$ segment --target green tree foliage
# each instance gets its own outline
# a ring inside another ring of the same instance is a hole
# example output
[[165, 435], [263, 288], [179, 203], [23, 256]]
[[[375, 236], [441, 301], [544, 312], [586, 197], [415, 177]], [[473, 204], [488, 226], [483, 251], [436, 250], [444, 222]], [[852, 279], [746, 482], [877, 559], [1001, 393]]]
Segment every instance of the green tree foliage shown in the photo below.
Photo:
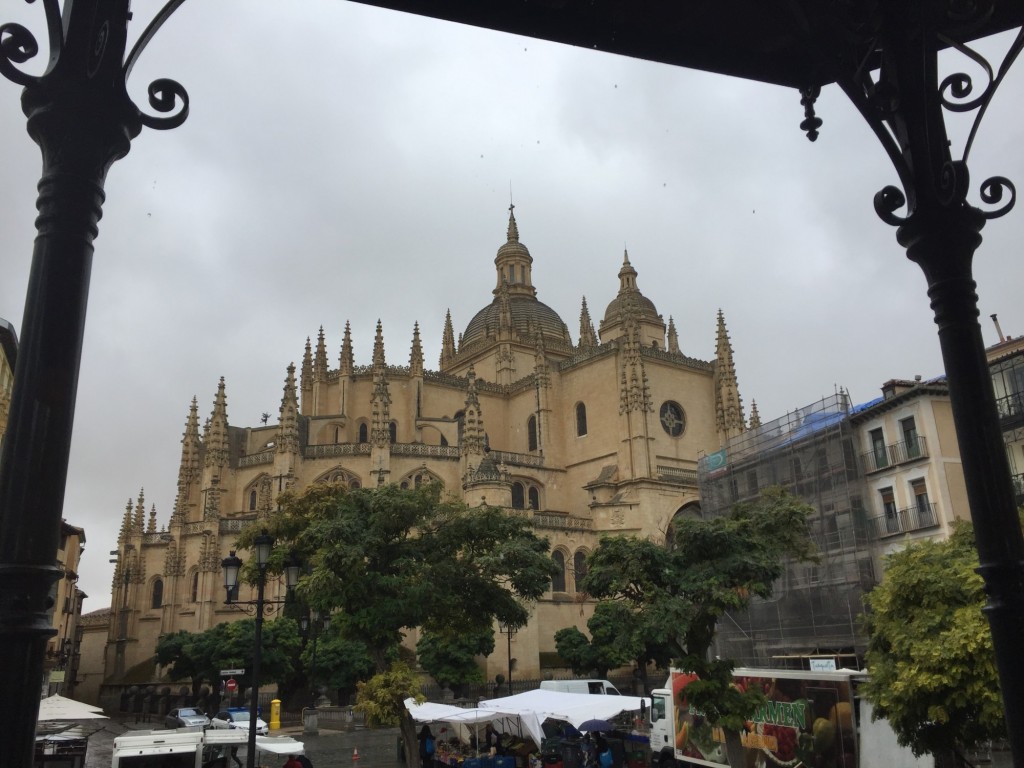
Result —
[[[590, 639], [576, 627], [569, 627], [558, 630], [554, 637], [558, 654], [569, 663], [575, 675], [606, 677], [608, 670], [636, 662], [639, 669], [644, 669], [648, 660], [657, 653], [655, 649], [648, 647], [645, 635], [644, 615], [623, 602], [605, 600], [598, 603], [593, 614], [587, 623], [590, 634]], [[667, 664], [668, 658], [661, 654], [655, 660], [663, 666]]]
[[489, 655], [495, 648], [493, 626], [489, 625], [475, 630], [468, 630], [453, 626], [443, 632], [433, 631], [425, 631], [416, 646], [420, 665], [440, 684], [458, 689], [465, 684], [484, 682], [484, 675], [476, 661], [476, 657]]
[[[371, 489], [349, 489], [340, 485], [315, 484], [300, 495], [282, 495], [279, 511], [258, 527], [248, 527], [240, 537], [240, 546], [248, 546], [262, 527], [277, 539], [275, 554], [281, 561], [290, 550], [308, 564], [311, 572], [300, 580], [298, 592], [310, 605], [332, 615], [332, 630], [336, 623], [341, 637], [360, 642], [368, 650], [378, 673], [386, 669], [406, 629], [417, 627], [441, 634], [454, 627], [474, 633], [498, 620], [518, 627], [525, 624], [529, 613], [524, 603], [541, 597], [555, 572], [547, 540], [537, 537], [526, 520], [489, 507], [470, 508], [459, 502], [442, 500], [440, 487], [430, 484], [414, 490], [389, 485]], [[275, 560], [270, 567], [277, 569], [282, 564]]]
[[919, 541], [887, 557], [883, 581], [866, 596], [868, 612], [863, 621], [869, 638], [866, 660], [870, 678], [861, 690], [874, 707], [874, 716], [887, 718], [902, 745], [909, 747], [916, 755], [933, 754], [939, 764], [951, 764], [955, 753], [1006, 734], [990, 629], [982, 611], [985, 601], [982, 577], [975, 570], [979, 565], [972, 524], [960, 521], [948, 541]]
[[753, 691], [741, 693], [731, 687], [732, 661], [707, 660], [717, 622], [724, 613], [744, 609], [752, 596], [770, 598], [775, 580], [783, 574], [785, 559], [816, 560], [807, 522], [814, 509], [779, 487], [766, 489], [753, 503], [738, 505], [726, 516], [710, 519], [686, 519], [675, 521], [668, 547], [632, 537], [604, 537], [587, 561], [588, 571], [582, 582], [583, 589], [598, 600], [614, 600], [638, 616], [636, 624], [647, 647], [666, 649], [675, 664], [697, 673], [701, 679], [687, 687], [689, 703], [706, 711], [709, 721], [737, 731], [764, 697]]
[[315, 673], [316, 683], [336, 692], [339, 702], [343, 702], [357, 690], [357, 683], [373, 675], [375, 667], [372, 657], [363, 643], [342, 637], [337, 628], [329, 628], [318, 637], [316, 648], [316, 669], [312, 670], [312, 643], [308, 643], [302, 653], [302, 662], [303, 668]]
[[[168, 675], [175, 680], [191, 678], [194, 692], [205, 681], [216, 691], [220, 681], [219, 670], [227, 668], [246, 668], [247, 674], [237, 677], [242, 686], [250, 685], [251, 665], [255, 636], [255, 620], [248, 619], [242, 621], [221, 623], [201, 633], [178, 632], [162, 636], [157, 642], [156, 661], [162, 666], [168, 666]], [[294, 672], [295, 662], [299, 656], [301, 642], [296, 621], [283, 618], [263, 623], [260, 684], [273, 683], [288, 679]]]
[[357, 702], [354, 708], [363, 713], [368, 726], [400, 726], [405, 749], [407, 768], [419, 768], [420, 762], [415, 724], [403, 704], [408, 697], [420, 703], [425, 699], [420, 691], [420, 683], [417, 673], [404, 663], [397, 660], [386, 670], [375, 675], [368, 680], [358, 684]]

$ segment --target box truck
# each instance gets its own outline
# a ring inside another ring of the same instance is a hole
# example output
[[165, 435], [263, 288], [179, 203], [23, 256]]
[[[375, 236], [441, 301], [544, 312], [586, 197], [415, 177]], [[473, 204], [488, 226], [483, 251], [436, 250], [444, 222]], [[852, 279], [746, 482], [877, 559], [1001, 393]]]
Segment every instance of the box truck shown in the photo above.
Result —
[[[884, 756], [887, 766], [922, 765], [907, 750], [897, 746], [894, 732], [885, 720], [871, 722], [870, 717], [858, 717], [856, 687], [867, 675], [856, 671], [808, 671], [738, 668], [733, 671], [734, 685], [744, 690], [754, 688], [766, 695], [766, 701], [745, 724], [740, 736], [746, 764], [730, 768], [872, 768], [877, 757]], [[681, 768], [685, 766], [727, 766], [724, 730], [707, 722], [700, 710], [688, 704], [685, 687], [698, 677], [683, 670], [672, 669], [664, 688], [653, 690], [650, 714], [650, 743], [653, 768]]]

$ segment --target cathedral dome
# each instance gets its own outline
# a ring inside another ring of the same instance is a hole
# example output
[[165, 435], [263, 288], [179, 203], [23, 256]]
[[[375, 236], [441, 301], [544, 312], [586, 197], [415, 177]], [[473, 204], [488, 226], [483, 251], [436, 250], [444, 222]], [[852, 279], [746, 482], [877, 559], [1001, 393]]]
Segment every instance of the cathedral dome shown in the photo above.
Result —
[[[530, 331], [540, 332], [546, 342], [553, 342], [557, 344], [571, 344], [568, 328], [555, 310], [531, 296], [508, 296], [508, 304], [511, 317], [511, 328], [523, 339], [531, 341]], [[463, 344], [485, 339], [490, 335], [496, 334], [500, 323], [502, 297], [496, 297], [491, 303], [479, 311], [470, 321], [462, 337]]]
[[619, 273], [620, 283], [620, 288], [618, 293], [607, 306], [601, 326], [607, 326], [620, 324], [626, 311], [634, 313], [637, 320], [661, 323], [661, 318], [653, 302], [641, 293], [636, 284], [637, 271], [630, 264], [627, 251], [624, 256], [624, 263]]

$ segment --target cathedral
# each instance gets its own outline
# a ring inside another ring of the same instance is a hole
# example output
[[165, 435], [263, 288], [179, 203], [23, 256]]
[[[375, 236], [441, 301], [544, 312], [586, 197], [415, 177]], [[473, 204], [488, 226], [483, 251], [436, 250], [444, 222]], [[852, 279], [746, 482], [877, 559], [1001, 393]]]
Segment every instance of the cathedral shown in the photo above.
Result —
[[[105, 664], [107, 683], [116, 684], [151, 659], [158, 636], [180, 630], [198, 632], [247, 615], [225, 606], [221, 566], [242, 527], [273, 509], [279, 493], [325, 481], [354, 487], [438, 482], [470, 506], [495, 505], [529, 518], [538, 534], [548, 538], [559, 571], [548, 594], [533, 607], [531, 621], [483, 661], [489, 678], [510, 668], [505, 645], [509, 642], [514, 677], [536, 679], [557, 663], [553, 634], [571, 624], [585, 631], [590, 603], [575, 587], [586, 557], [604, 534], [634, 535], [663, 542], [675, 515], [699, 514], [697, 457], [717, 450], [746, 427], [730, 343], [722, 312], [717, 317], [715, 359], [706, 362], [681, 351], [676, 330], [643, 294], [627, 252], [618, 274], [618, 289], [596, 327], [583, 298], [576, 341], [558, 313], [538, 299], [532, 275], [533, 258], [521, 240], [511, 207], [506, 240], [496, 251], [494, 295], [457, 336], [450, 312], [446, 315], [438, 371], [426, 369], [418, 325], [414, 327], [407, 362], [389, 364], [379, 321], [370, 365], [355, 365], [348, 323], [333, 367], [322, 328], [314, 344], [307, 340], [300, 371], [288, 366], [277, 422], [244, 427], [229, 425], [225, 381], [219, 382], [209, 418], [202, 427], [195, 398], [185, 422], [175, 504], [169, 520], [160, 526], [142, 496], [127, 505], [119, 535]], [[281, 597], [284, 587], [268, 583], [267, 599]]]

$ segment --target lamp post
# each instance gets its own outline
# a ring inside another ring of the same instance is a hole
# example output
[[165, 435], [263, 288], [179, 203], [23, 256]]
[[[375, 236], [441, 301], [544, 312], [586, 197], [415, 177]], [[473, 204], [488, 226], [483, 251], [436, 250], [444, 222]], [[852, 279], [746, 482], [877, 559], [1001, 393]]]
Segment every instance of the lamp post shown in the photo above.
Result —
[[320, 632], [329, 628], [330, 616], [324, 616], [321, 621], [320, 611], [311, 608], [309, 617], [302, 616], [301, 625], [304, 632], [309, 630], [312, 642], [310, 673], [311, 697], [311, 708], [316, 709], [317, 694], [316, 677], [316, 658], [317, 642]]
[[511, 655], [511, 645], [512, 637], [517, 633], [517, 628], [509, 623], [503, 622], [499, 622], [499, 627], [500, 633], [507, 636], [507, 647], [508, 669], [507, 684], [508, 682], [508, 693], [510, 697], [513, 693], [512, 686], [512, 679], [513, 659]]
[[[249, 606], [254, 609], [255, 618], [254, 647], [253, 651], [247, 756], [247, 768], [255, 768], [255, 744], [262, 649], [262, 631], [264, 614], [270, 612], [277, 606], [283, 605], [284, 601], [266, 601], [265, 596], [266, 573], [274, 543], [274, 539], [265, 530], [254, 538], [253, 551], [257, 568], [257, 597], [255, 601], [239, 601], [235, 600], [239, 583], [239, 575], [244, 562], [232, 550], [222, 562], [227, 605]], [[290, 557], [284, 568], [287, 590], [290, 595], [298, 580], [300, 567], [293, 557]]]

